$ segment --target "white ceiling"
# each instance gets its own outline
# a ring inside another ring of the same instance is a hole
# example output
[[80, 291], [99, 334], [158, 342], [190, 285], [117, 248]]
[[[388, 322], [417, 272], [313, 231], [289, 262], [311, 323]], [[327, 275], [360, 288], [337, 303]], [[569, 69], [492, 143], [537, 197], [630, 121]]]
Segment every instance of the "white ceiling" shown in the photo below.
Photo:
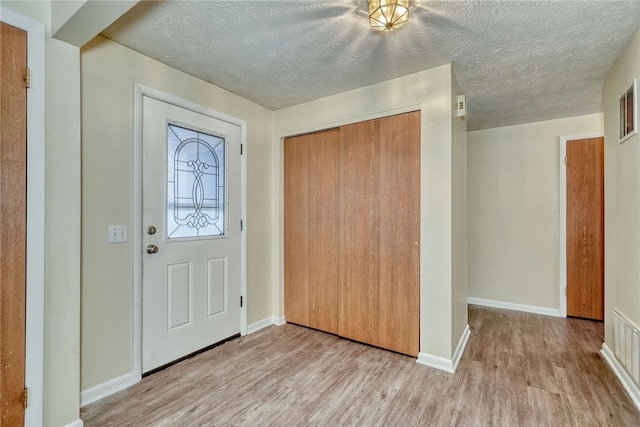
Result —
[[155, 59], [266, 107], [275, 110], [439, 66], [451, 62], [468, 99], [468, 130], [474, 130], [600, 112], [602, 84], [611, 66], [640, 24], [640, 0], [624, 1], [412, 1], [409, 22], [398, 31], [381, 33], [369, 28], [366, 1], [274, 1], [142, 1], [102, 33], [106, 37]]

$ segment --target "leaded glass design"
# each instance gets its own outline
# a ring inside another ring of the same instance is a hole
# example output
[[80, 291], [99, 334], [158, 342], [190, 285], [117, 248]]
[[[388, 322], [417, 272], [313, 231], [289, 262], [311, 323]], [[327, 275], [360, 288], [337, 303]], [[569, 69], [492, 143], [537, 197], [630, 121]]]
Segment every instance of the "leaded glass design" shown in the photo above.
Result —
[[225, 138], [186, 128], [169, 122], [167, 126], [167, 183], [167, 238], [171, 239], [222, 236], [226, 235], [225, 220]]

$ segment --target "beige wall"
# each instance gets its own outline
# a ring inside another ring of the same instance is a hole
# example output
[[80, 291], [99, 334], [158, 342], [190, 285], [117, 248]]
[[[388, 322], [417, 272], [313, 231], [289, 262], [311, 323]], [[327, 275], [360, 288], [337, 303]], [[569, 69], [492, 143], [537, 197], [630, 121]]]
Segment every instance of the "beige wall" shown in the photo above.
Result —
[[271, 243], [276, 237], [271, 228], [272, 220], [272, 133], [273, 113], [265, 108], [160, 63], [101, 37], [97, 37], [82, 48], [82, 173], [83, 242], [82, 297], [82, 391], [132, 371], [133, 251], [131, 234], [127, 243], [108, 244], [106, 231], [109, 224], [126, 224], [131, 231], [133, 226], [132, 206], [133, 170], [134, 83], [138, 83], [237, 118], [247, 122], [248, 250], [248, 324], [273, 316], [273, 296]]
[[559, 171], [560, 164], [559, 145], [560, 137], [599, 132], [603, 131], [602, 114], [595, 114], [478, 131], [468, 132], [468, 180], [469, 296], [471, 297], [558, 310], [560, 306], [559, 295]]
[[45, 398], [44, 415], [45, 425], [63, 425], [79, 419], [80, 345], [80, 121], [80, 74], [79, 51], [76, 47], [51, 39], [47, 41], [46, 56], [47, 65], [46, 82], [46, 208], [45, 317]]
[[46, 196], [45, 219], [45, 287], [44, 424], [48, 426], [66, 425], [79, 419], [79, 407], [80, 281], [80, 77], [79, 48], [49, 38], [50, 5], [48, 1], [30, 2], [3, 1], [2, 5], [22, 15], [47, 25], [45, 82], [46, 90], [45, 156]]
[[[406, 111], [421, 109], [422, 132], [421, 139], [421, 301], [420, 352], [451, 360], [452, 352], [460, 338], [460, 333], [452, 339], [452, 316], [456, 316], [454, 323], [457, 329], [462, 323], [466, 326], [466, 310], [452, 312], [452, 292], [457, 292], [456, 300], [466, 300], [465, 275], [456, 276], [457, 286], [452, 290], [452, 265], [465, 262], [461, 260], [466, 244], [466, 236], [459, 234], [456, 249], [452, 249], [452, 229], [457, 226], [456, 219], [452, 218], [453, 195], [462, 194], [465, 179], [458, 177], [456, 190], [452, 190], [453, 173], [461, 173], [461, 163], [452, 159], [452, 122], [453, 102], [451, 96], [453, 89], [451, 64], [281, 110], [275, 111], [274, 165], [274, 192], [278, 197], [275, 205], [279, 215], [273, 225], [278, 241], [274, 247], [274, 253], [279, 254], [273, 269], [277, 272], [276, 282], [279, 286], [277, 294], [278, 302], [277, 314], [283, 316], [282, 181], [282, 137]], [[461, 156], [464, 149], [464, 123], [455, 118], [457, 141], [456, 149]], [[457, 170], [451, 169], [454, 162]]]
[[618, 145], [618, 101], [620, 96], [630, 85], [634, 78], [640, 79], [640, 29], [634, 35], [629, 43], [610, 71], [604, 84], [603, 97], [605, 125], [605, 343], [613, 350], [611, 312], [614, 308], [618, 310], [637, 326], [640, 326], [640, 238], [640, 134], [637, 134]]
[[[452, 118], [452, 125], [452, 230], [452, 284], [451, 307], [452, 311], [451, 352], [455, 352], [458, 342], [468, 324], [468, 308], [467, 304], [468, 290], [468, 241], [467, 218], [468, 211], [467, 200], [467, 138], [466, 119]], [[451, 83], [451, 99], [454, 105], [457, 101], [457, 96], [463, 94], [452, 68]]]

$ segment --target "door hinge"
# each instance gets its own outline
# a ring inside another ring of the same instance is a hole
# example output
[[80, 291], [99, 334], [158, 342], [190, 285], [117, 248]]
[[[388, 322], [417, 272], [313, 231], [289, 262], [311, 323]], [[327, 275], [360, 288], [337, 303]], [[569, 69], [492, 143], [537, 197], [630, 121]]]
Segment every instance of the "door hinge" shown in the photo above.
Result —
[[243, 220], [240, 220], [240, 226], [242, 232], [243, 230]]
[[27, 409], [28, 407], [28, 388], [25, 387], [24, 392], [24, 409]]
[[25, 78], [24, 80], [26, 85], [26, 88], [30, 88], [30, 68], [27, 67], [26, 69]]
[[240, 306], [242, 309], [243, 305], [243, 296], [241, 296], [240, 299]]
[[243, 144], [240, 144], [240, 154], [243, 155]]
[[564, 159], [564, 164], [567, 165], [567, 156], [565, 156]]

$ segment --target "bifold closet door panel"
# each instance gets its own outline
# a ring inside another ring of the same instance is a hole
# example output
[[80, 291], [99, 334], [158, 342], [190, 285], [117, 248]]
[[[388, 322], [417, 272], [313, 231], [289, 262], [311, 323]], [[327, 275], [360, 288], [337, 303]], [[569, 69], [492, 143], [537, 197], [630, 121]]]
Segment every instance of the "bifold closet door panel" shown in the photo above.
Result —
[[339, 251], [339, 220], [340, 216], [339, 205], [340, 156], [340, 129], [335, 129], [310, 135], [309, 154], [309, 213], [310, 217], [309, 238], [309, 307], [310, 327], [332, 333], [338, 334], [339, 286]]
[[341, 130], [341, 141], [340, 306], [340, 335], [345, 337], [402, 353], [417, 356], [419, 349], [419, 285], [420, 131], [420, 112], [415, 112], [343, 126]]
[[339, 197], [340, 133], [339, 128], [285, 139], [284, 149], [285, 162], [285, 219], [285, 317], [287, 321], [338, 334], [338, 285]]
[[284, 305], [286, 321], [307, 326], [309, 325], [309, 310], [308, 306], [309, 296], [308, 270], [309, 262], [309, 194], [308, 190], [309, 150], [309, 138], [303, 137], [285, 139], [284, 146], [284, 280]]
[[379, 135], [380, 153], [379, 258], [379, 346], [416, 357], [419, 351], [419, 293], [420, 249], [419, 244], [420, 222], [420, 111], [380, 119]]
[[379, 346], [379, 296], [378, 291], [380, 255], [379, 250], [379, 216], [380, 146], [378, 142], [379, 124], [378, 119], [341, 126], [340, 211], [340, 292], [339, 335], [355, 340]]

